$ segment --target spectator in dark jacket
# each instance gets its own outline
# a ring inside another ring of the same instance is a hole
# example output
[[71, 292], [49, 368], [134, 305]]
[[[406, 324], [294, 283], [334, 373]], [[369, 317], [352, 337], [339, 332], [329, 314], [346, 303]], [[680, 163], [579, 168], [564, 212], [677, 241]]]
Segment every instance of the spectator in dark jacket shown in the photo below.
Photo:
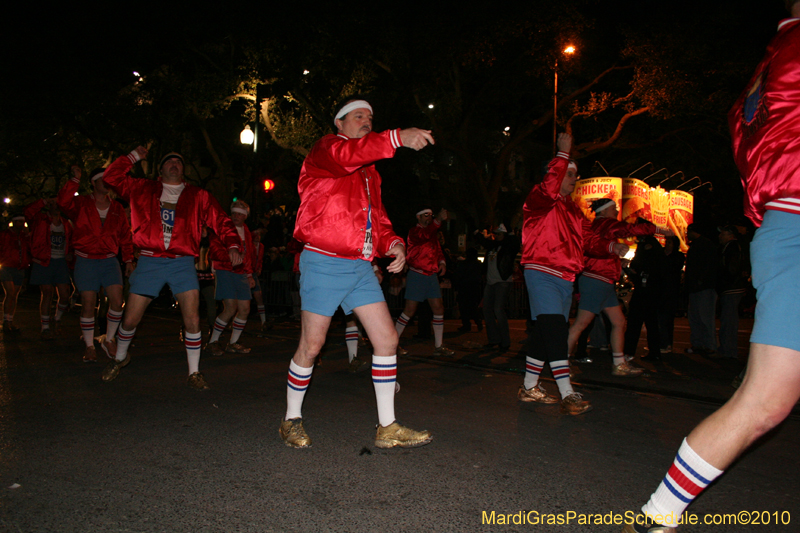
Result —
[[651, 236], [639, 237], [636, 253], [627, 270], [634, 285], [627, 318], [627, 326], [625, 334], [624, 353], [628, 356], [634, 356], [643, 324], [647, 327], [647, 340], [649, 351], [649, 359], [660, 359], [660, 354], [658, 319], [658, 311], [664, 288], [664, 268], [665, 258], [663, 249], [655, 237]]
[[511, 288], [515, 260], [520, 248], [520, 241], [516, 236], [508, 233], [504, 225], [500, 224], [493, 230], [494, 239], [482, 238], [483, 244], [487, 249], [485, 262], [486, 272], [486, 283], [483, 299], [483, 308], [488, 342], [486, 348], [497, 348], [503, 353], [509, 350], [511, 343], [506, 308]]
[[666, 260], [665, 268], [664, 291], [659, 312], [660, 353], [669, 355], [673, 350], [674, 320], [678, 305], [680, 294], [681, 279], [686, 256], [680, 252], [680, 242], [677, 236], [666, 237], [664, 251]]
[[734, 359], [738, 357], [738, 337], [739, 305], [746, 290], [748, 274], [740, 245], [737, 238], [738, 232], [735, 226], [726, 226], [721, 229], [719, 237], [720, 251], [717, 273], [717, 291], [720, 301], [720, 319], [718, 356], [722, 358], [730, 358]]
[[458, 331], [467, 332], [471, 331], [471, 321], [474, 321], [479, 332], [483, 329], [482, 320], [479, 308], [481, 300], [482, 272], [483, 268], [478, 258], [478, 254], [476, 248], [469, 248], [466, 252], [464, 260], [457, 263], [453, 280], [454, 288], [457, 292], [457, 298], [462, 324]]
[[686, 348], [686, 353], [708, 355], [715, 353], [716, 344], [715, 333], [717, 251], [713, 241], [700, 234], [696, 225], [692, 223], [686, 232], [691, 244], [686, 257], [685, 288], [689, 297], [688, 317], [690, 328], [691, 348]]

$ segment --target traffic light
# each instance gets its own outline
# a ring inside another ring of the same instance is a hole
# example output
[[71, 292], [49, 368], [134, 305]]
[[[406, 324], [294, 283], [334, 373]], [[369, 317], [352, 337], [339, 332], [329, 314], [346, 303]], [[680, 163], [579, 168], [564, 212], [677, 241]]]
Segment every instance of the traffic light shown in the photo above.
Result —
[[263, 182], [263, 188], [264, 192], [268, 193], [272, 192], [275, 186], [275, 183], [271, 180], [266, 178]]

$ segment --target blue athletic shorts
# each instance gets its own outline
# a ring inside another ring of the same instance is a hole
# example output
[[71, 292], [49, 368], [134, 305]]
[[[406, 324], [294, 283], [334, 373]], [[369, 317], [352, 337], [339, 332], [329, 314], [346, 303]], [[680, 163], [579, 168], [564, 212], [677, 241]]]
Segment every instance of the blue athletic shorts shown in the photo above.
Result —
[[251, 290], [252, 293], [259, 292], [262, 290], [260, 285], [260, 281], [258, 276], [254, 273], [253, 278], [255, 282], [255, 284]]
[[616, 295], [615, 286], [606, 282], [582, 275], [578, 278], [580, 295], [579, 309], [598, 314], [604, 309], [615, 307], [620, 305]]
[[24, 281], [25, 274], [24, 270], [18, 269], [11, 267], [0, 267], [0, 282], [4, 282], [11, 281], [14, 285], [19, 286], [23, 285]]
[[761, 226], [756, 232], [751, 247], [752, 283], [757, 292], [757, 303], [755, 313], [755, 320], [750, 342], [781, 347], [800, 351], [800, 306], [797, 302], [800, 297], [800, 216], [779, 211], [767, 210]]
[[250, 301], [251, 295], [248, 279], [246, 275], [224, 270], [215, 270], [215, 300], [237, 300]]
[[137, 266], [130, 278], [130, 292], [136, 294], [152, 298], [156, 298], [165, 284], [168, 284], [174, 296], [189, 290], [199, 290], [198, 278], [194, 264], [194, 257], [189, 256], [176, 258], [163, 258], [144, 256], [140, 256]]
[[36, 263], [32, 263], [32, 269], [29, 281], [31, 285], [49, 285], [70, 284], [69, 269], [65, 258], [51, 259], [49, 263], [46, 267]]
[[97, 259], [91, 259], [77, 256], [74, 272], [74, 279], [76, 287], [79, 292], [88, 291], [98, 292], [101, 287], [109, 287], [115, 285], [123, 285], [123, 279], [120, 265], [116, 257]]
[[528, 293], [532, 320], [541, 314], [562, 314], [568, 321], [572, 301], [573, 283], [558, 277], [535, 270], [525, 269], [524, 274]]
[[335, 258], [304, 249], [300, 258], [300, 293], [302, 310], [325, 316], [333, 316], [340, 304], [345, 314], [349, 314], [357, 307], [385, 301], [384, 295], [369, 261]]
[[429, 276], [421, 274], [417, 272], [408, 270], [405, 292], [405, 299], [417, 302], [423, 302], [430, 299], [442, 298], [438, 275], [434, 274]]

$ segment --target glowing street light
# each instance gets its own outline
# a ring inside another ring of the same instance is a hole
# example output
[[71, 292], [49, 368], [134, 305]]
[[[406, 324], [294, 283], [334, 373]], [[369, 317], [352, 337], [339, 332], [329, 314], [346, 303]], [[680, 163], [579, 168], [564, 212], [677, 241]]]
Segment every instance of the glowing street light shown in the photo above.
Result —
[[4, 203], [6, 204], [10, 204], [11, 203], [11, 199], [9, 197], [5, 197], [4, 199]]
[[428, 107], [429, 109], [433, 109], [434, 108], [434, 104], [429, 104]]
[[251, 129], [249, 124], [245, 126], [245, 127], [240, 134], [240, 140], [241, 144], [252, 145], [254, 141], [254, 137], [255, 137], [254, 133]]
[[[554, 67], [554, 93], [553, 100], [554, 104], [553, 109], [553, 155], [555, 158], [556, 152], [557, 124], [557, 102], [558, 80], [558, 58], [557, 56]], [[571, 56], [576, 52], [576, 48], [570, 44], [561, 52], [567, 56]]]

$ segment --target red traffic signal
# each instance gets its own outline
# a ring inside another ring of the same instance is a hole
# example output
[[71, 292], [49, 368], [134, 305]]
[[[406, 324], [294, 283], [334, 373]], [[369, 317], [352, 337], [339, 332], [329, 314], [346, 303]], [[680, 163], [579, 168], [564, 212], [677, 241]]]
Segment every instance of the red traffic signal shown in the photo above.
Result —
[[266, 178], [263, 182], [263, 187], [264, 191], [268, 193], [272, 191], [275, 187], [275, 183], [271, 180]]

